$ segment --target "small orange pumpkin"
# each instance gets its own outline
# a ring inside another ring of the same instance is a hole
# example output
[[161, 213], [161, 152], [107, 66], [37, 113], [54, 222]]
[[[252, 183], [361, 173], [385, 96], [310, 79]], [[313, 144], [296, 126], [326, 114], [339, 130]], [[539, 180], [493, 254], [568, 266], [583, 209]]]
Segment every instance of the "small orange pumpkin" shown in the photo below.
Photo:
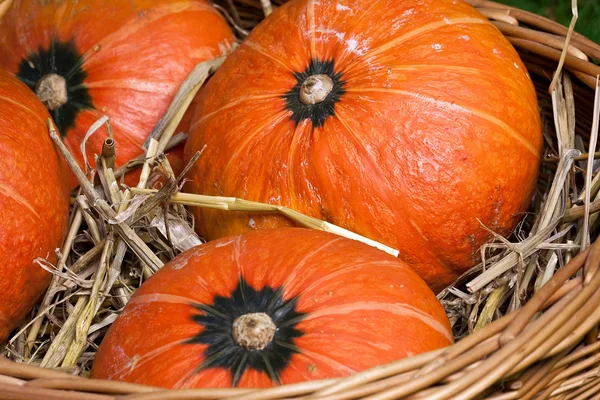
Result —
[[365, 244], [328, 233], [299, 228], [280, 228], [257, 231], [213, 241], [188, 250], [175, 258], [140, 287], [108, 331], [97, 351], [91, 374], [92, 378], [119, 380], [170, 388], [221, 387], [262, 387], [343, 376], [398, 359], [448, 346], [454, 341], [449, 322], [440, 303], [422, 279], [410, 268], [396, 258]]
[[[0, 66], [10, 71], [34, 90], [49, 109], [69, 150], [83, 163], [80, 145], [89, 127], [104, 115], [109, 115], [117, 147], [116, 167], [143, 153], [142, 145], [155, 125], [165, 112], [184, 79], [198, 63], [221, 55], [234, 42], [234, 36], [224, 18], [206, 0], [167, 0], [158, 2], [150, 0], [115, 1], [97, 0], [76, 0], [54, 1], [15, 0], [0, 24]], [[86, 146], [88, 160], [93, 164], [95, 154], [99, 154], [108, 131], [104, 127], [89, 139]], [[184, 124], [179, 129], [187, 132], [189, 126]]]
[[55, 249], [60, 247], [66, 233], [69, 211], [69, 201], [70, 189], [65, 178], [67, 174], [67, 165], [55, 149], [48, 132], [47, 121], [51, 117], [38, 98], [21, 82], [5, 71], [0, 70], [0, 281], [0, 343], [4, 341], [12, 330], [18, 325], [44, 292], [52, 276], [33, 260], [43, 258], [56, 263]]
[[[204, 152], [189, 174], [187, 191], [210, 195], [230, 196], [281, 205], [333, 223], [400, 250], [400, 257], [413, 267], [437, 293], [479, 260], [479, 247], [492, 237], [482, 225], [502, 235], [508, 235], [530, 203], [540, 163], [542, 137], [535, 89], [515, 49], [490, 22], [469, 5], [459, 0], [346, 0], [332, 1], [292, 0], [281, 7], [255, 28], [216, 73], [201, 93], [186, 148], [186, 158], [206, 146]], [[195, 208], [198, 233], [209, 240], [250, 230], [292, 225], [290, 221], [276, 214], [250, 214]]]

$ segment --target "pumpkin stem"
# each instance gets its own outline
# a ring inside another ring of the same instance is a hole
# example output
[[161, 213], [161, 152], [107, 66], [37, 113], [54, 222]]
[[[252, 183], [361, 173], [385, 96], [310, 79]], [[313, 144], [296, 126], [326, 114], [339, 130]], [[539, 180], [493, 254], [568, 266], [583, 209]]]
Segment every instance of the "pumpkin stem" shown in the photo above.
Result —
[[51, 111], [60, 107], [68, 101], [68, 97], [66, 81], [62, 76], [52, 73], [44, 76], [39, 80], [35, 88], [35, 93], [44, 105]]
[[236, 318], [233, 323], [232, 335], [235, 343], [243, 348], [251, 350], [262, 350], [273, 340], [277, 327], [269, 316], [265, 313], [248, 313]]
[[308, 77], [302, 84], [299, 93], [300, 101], [305, 104], [317, 104], [324, 101], [332, 90], [334, 84], [332, 79], [328, 75], [322, 74], [316, 74]]

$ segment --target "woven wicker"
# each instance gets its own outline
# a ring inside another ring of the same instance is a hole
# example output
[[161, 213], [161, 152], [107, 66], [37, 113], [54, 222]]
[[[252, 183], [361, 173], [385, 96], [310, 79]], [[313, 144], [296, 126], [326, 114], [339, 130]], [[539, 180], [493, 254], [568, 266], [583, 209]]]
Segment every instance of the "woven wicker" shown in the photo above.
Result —
[[[258, 399], [309, 398], [344, 399], [367, 398], [387, 399], [406, 398], [443, 399], [491, 398], [496, 399], [578, 399], [600, 398], [600, 345], [597, 328], [600, 322], [600, 239], [567, 262], [521, 307], [462, 337], [451, 347], [407, 358], [341, 379], [308, 382], [265, 389], [223, 389], [169, 390], [117, 382], [92, 380], [79, 375], [77, 369], [72, 373], [14, 362], [0, 356], [0, 399], [84, 399], [97, 400], [122, 399]], [[550, 87], [562, 54], [569, 30], [563, 26], [534, 14], [488, 1], [469, 0], [479, 11], [493, 22], [518, 50], [534, 81], [538, 94], [547, 140], [555, 143], [560, 110], [553, 103]], [[564, 60], [564, 73], [554, 82], [559, 85], [566, 79], [566, 103], [574, 102], [575, 132], [588, 141], [594, 120], [594, 92], [600, 67], [591, 60], [600, 60], [600, 46], [573, 32]], [[271, 3], [266, 0], [219, 0], [216, 5], [227, 17], [242, 39], [267, 14], [281, 4], [281, 0]], [[575, 221], [586, 212], [581, 204], [571, 203], [562, 214], [560, 222]], [[553, 171], [560, 171], [560, 163], [588, 159], [575, 156], [570, 157], [555, 152], [543, 162], [559, 164]], [[542, 185], [550, 185], [554, 177], [542, 172], [540, 179]], [[480, 270], [466, 274], [457, 284], [473, 278]], [[592, 202], [587, 212], [600, 211], [600, 203]], [[443, 292], [439, 297], [443, 299], [450, 292]]]

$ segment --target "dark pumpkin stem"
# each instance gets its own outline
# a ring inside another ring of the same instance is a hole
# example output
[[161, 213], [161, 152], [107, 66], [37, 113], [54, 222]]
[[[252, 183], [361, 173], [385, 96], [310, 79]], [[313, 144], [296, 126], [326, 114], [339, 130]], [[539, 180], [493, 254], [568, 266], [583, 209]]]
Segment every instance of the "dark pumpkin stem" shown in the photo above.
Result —
[[273, 339], [277, 328], [270, 317], [264, 313], [249, 313], [236, 318], [233, 323], [232, 330], [232, 335], [235, 343], [246, 349], [261, 350], [265, 348]]
[[313, 75], [307, 78], [301, 86], [299, 96], [301, 102], [305, 104], [317, 104], [323, 102], [327, 98], [333, 87], [333, 80], [328, 75], [322, 74], [316, 74], [318, 75]]
[[94, 109], [92, 99], [88, 89], [84, 82], [87, 76], [86, 72], [83, 68], [83, 59], [79, 50], [75, 45], [74, 40], [63, 41], [53, 38], [48, 47], [40, 47], [36, 50], [31, 52], [21, 60], [16, 76], [35, 92], [41, 101], [49, 111], [60, 134], [64, 137], [69, 129], [74, 127], [77, 116], [81, 111]]
[[201, 313], [192, 316], [192, 320], [203, 327], [200, 333], [190, 338], [187, 343], [208, 345], [204, 351], [204, 361], [199, 367], [198, 371], [211, 368], [225, 368], [231, 373], [232, 385], [236, 386], [244, 374], [248, 369], [268, 374], [269, 378], [276, 384], [280, 383], [279, 376], [289, 364], [293, 354], [300, 352], [294, 340], [304, 333], [295, 326], [306, 315], [296, 310], [297, 298], [283, 299], [283, 288], [273, 288], [266, 286], [258, 290], [253, 287], [242, 277], [233, 291], [227, 296], [215, 296], [211, 304], [192, 304]]
[[335, 115], [335, 107], [345, 92], [345, 82], [343, 81], [341, 72], [336, 72], [333, 61], [311, 60], [307, 68], [303, 71], [295, 72], [296, 85], [289, 90], [283, 97], [286, 102], [286, 109], [292, 113], [290, 117], [297, 125], [305, 120], [309, 120], [315, 128], [322, 127], [328, 118]]
[[35, 89], [35, 93], [44, 105], [50, 110], [55, 110], [67, 103], [68, 99], [67, 87], [65, 77], [52, 73], [44, 76], [37, 82]]

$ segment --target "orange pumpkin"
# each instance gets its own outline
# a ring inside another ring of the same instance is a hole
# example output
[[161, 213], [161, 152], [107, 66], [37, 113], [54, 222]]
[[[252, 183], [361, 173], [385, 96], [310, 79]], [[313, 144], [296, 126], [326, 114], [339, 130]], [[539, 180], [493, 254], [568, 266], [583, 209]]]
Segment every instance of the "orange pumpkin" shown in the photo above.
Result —
[[188, 250], [175, 258], [141, 286], [107, 332], [97, 352], [91, 374], [93, 378], [120, 380], [170, 388], [219, 387], [262, 387], [343, 376], [408, 356], [448, 346], [453, 342], [450, 325], [442, 306], [423, 280], [400, 260], [368, 245], [331, 234], [302, 228], [281, 228], [257, 231], [213, 241]]
[[[199, 99], [184, 157], [207, 146], [190, 173], [187, 191], [210, 195], [231, 196], [286, 206], [311, 216], [326, 220], [400, 250], [400, 257], [412, 266], [437, 293], [478, 261], [480, 246], [492, 237], [482, 225], [502, 235], [508, 235], [530, 203], [540, 163], [542, 135], [535, 91], [527, 72], [513, 47], [487, 19], [461, 0], [351, 0], [329, 1], [296, 0], [286, 3], [254, 29], [205, 86]], [[233, 213], [221, 210], [195, 209], [198, 232], [209, 240], [250, 230], [292, 225], [290, 221], [276, 214]]]
[[[198, 63], [219, 56], [233, 44], [234, 36], [223, 17], [206, 0], [167, 1], [135, 0], [130, 1], [78, 0], [53, 1], [15, 0], [8, 12], [0, 22], [0, 66], [12, 72], [34, 90], [49, 109], [68, 147], [83, 165], [80, 144], [91, 125], [104, 115], [109, 115], [117, 145], [116, 167], [145, 152], [142, 146], [152, 129], [165, 112], [184, 79]], [[88, 159], [93, 166], [94, 154], [99, 154], [108, 131], [104, 127], [89, 139], [86, 147]], [[189, 125], [178, 128], [187, 132]]]
[[67, 173], [66, 165], [62, 157], [56, 151], [48, 133], [47, 122], [50, 116], [42, 104], [26, 86], [5, 71], [0, 70], [0, 260], [0, 343], [4, 341], [12, 330], [20, 323], [46, 289], [52, 276], [33, 261], [39, 257], [54, 263], [56, 259], [55, 249], [61, 246], [67, 228], [70, 189], [65, 178]]

